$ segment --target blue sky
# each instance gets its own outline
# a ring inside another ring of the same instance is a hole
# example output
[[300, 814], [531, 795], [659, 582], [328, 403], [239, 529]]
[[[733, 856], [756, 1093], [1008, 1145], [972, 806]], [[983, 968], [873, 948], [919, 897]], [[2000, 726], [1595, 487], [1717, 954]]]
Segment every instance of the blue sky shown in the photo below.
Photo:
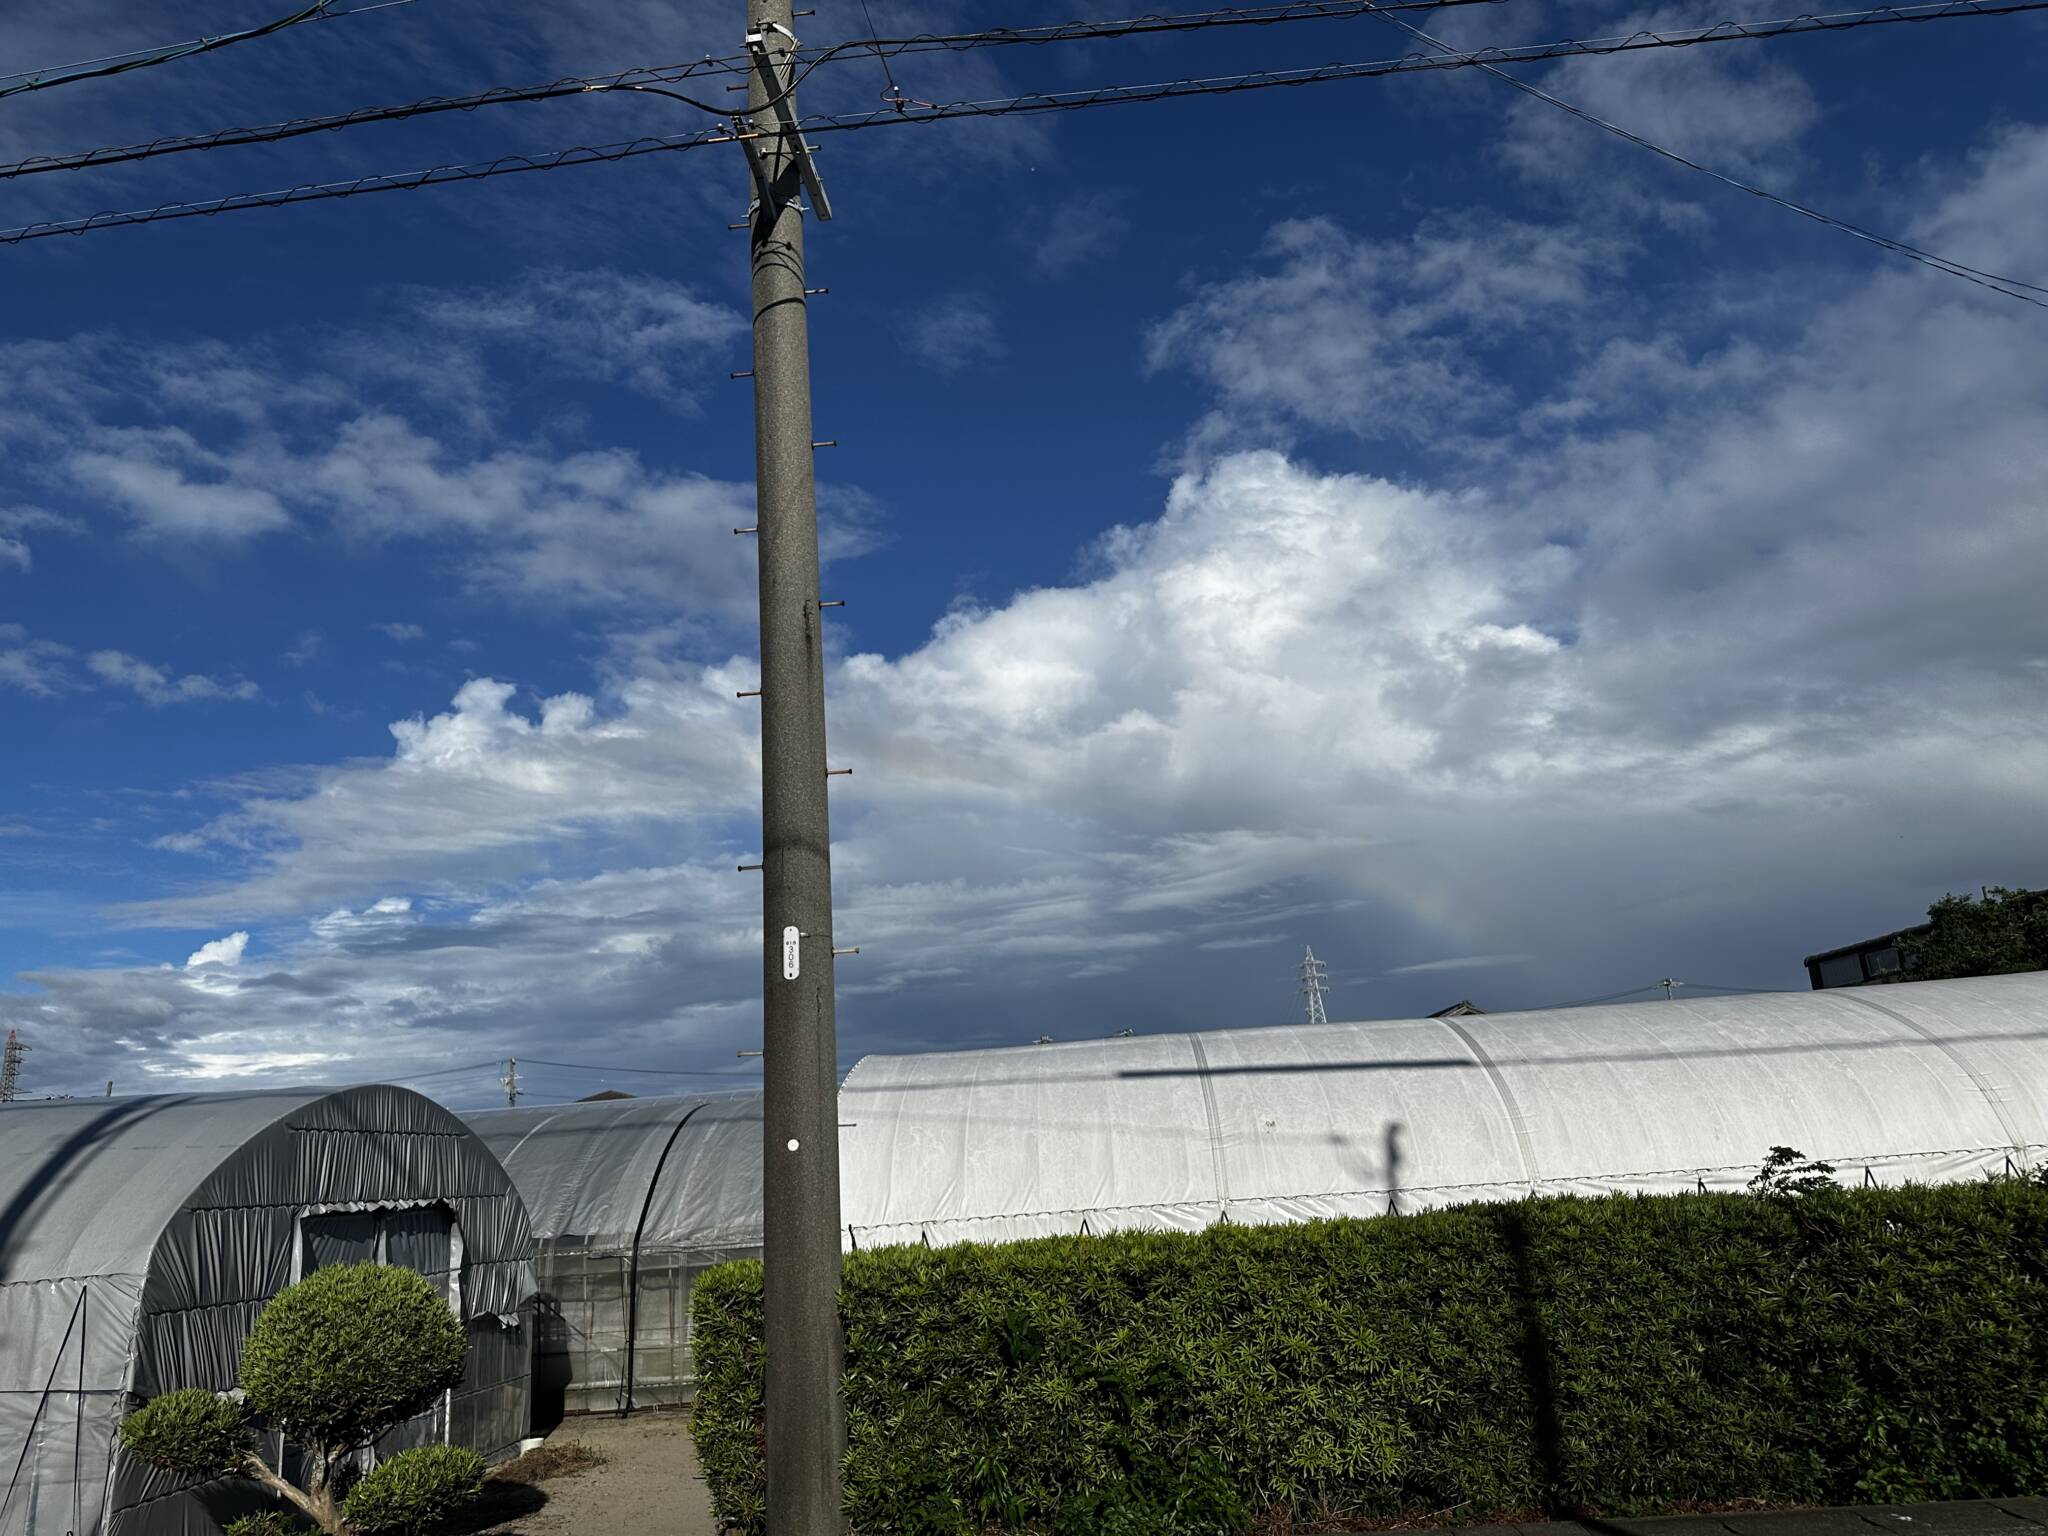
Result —
[[[834, 136], [823, 158], [839, 217], [811, 234], [816, 411], [835, 624], [834, 803], [845, 1053], [1281, 1021], [1303, 943], [1332, 963], [1334, 1016], [1541, 1005], [1676, 976], [1728, 986], [1801, 986], [1801, 955], [1909, 920], [1943, 890], [2043, 879], [2048, 657], [2048, 315], [1913, 266], [1661, 162], [1469, 71], [1100, 112]], [[27, 1034], [40, 1092], [422, 1074], [501, 1055], [724, 1073], [757, 1041], [758, 886], [731, 867], [753, 850], [758, 788], [752, 678], [751, 437], [745, 354], [744, 172], [728, 149], [0, 249], [0, 1021]], [[2048, 129], [2032, 70], [2048, 26], [2025, 15], [1532, 68], [1545, 87], [1714, 166], [1975, 265], [2048, 282]], [[728, 5], [551, 6], [419, 0], [138, 74], [0, 101], [0, 159], [731, 50]], [[698, 127], [676, 103], [600, 96], [9, 184], [10, 223]], [[1277, 29], [905, 60], [905, 90], [930, 99], [1408, 53], [1410, 42], [1367, 17]], [[6, 67], [45, 65], [263, 19], [254, 0], [156, 19], [104, 0], [0, 22]], [[1429, 19], [1470, 45], [1779, 14], [1776, 10], [1502, 2]], [[876, 3], [884, 32], [1057, 19], [1051, 11]], [[883, 82], [858, 59], [818, 72], [806, 107], [864, 108]], [[605, 1075], [535, 1068], [534, 1093], [567, 1098]], [[457, 1104], [490, 1097], [489, 1072], [424, 1079]], [[806, 21], [807, 41], [860, 34], [857, 6]]]

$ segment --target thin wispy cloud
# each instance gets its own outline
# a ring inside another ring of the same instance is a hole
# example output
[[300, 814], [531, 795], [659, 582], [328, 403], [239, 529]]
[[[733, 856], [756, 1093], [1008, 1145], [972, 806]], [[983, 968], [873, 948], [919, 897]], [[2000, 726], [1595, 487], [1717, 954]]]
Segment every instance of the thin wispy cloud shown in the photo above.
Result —
[[1535, 958], [1525, 954], [1501, 954], [1444, 958], [1394, 967], [1382, 973], [1388, 975], [1404, 975], [1449, 972], [1524, 964]]
[[975, 294], [957, 293], [939, 299], [903, 320], [899, 334], [902, 347], [913, 359], [942, 374], [955, 375], [974, 367], [1000, 361], [1009, 351], [999, 331], [993, 307], [988, 300]]

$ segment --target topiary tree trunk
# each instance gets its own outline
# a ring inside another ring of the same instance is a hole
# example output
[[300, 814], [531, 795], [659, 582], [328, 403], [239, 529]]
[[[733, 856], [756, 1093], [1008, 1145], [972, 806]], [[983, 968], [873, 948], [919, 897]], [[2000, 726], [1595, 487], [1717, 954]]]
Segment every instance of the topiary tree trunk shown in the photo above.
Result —
[[[356, 1511], [344, 1507], [345, 1482], [357, 1452], [428, 1408], [460, 1381], [466, 1344], [461, 1324], [426, 1279], [403, 1267], [361, 1264], [326, 1268], [279, 1293], [261, 1312], [244, 1346], [241, 1373], [243, 1403], [191, 1388], [163, 1395], [124, 1419], [120, 1434], [128, 1452], [151, 1464], [195, 1477], [243, 1476], [295, 1508], [328, 1536], [421, 1529], [475, 1495], [483, 1466], [474, 1453], [429, 1446], [393, 1456], [359, 1486], [377, 1489]], [[305, 1469], [302, 1486], [277, 1474], [255, 1454], [250, 1414], [302, 1451]]]

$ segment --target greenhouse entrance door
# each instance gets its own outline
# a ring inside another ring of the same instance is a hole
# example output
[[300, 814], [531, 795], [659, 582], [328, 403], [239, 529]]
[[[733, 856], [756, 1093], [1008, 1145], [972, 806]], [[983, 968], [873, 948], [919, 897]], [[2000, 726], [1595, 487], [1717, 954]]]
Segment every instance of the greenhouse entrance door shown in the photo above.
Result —
[[[451, 1211], [439, 1204], [312, 1213], [300, 1218], [299, 1277], [336, 1265], [368, 1262], [404, 1266], [424, 1276], [460, 1316], [462, 1243], [460, 1230]], [[446, 1394], [434, 1408], [394, 1428], [376, 1442], [373, 1459], [381, 1460], [403, 1449], [448, 1442], [449, 1398]]]

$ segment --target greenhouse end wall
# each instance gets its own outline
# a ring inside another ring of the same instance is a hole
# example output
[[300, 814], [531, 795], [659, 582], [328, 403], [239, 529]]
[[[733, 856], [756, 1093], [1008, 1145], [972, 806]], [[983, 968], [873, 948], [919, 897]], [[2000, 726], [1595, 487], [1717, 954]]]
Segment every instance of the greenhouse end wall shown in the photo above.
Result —
[[[254, 1485], [238, 1478], [197, 1484], [129, 1458], [117, 1442], [120, 1418], [146, 1400], [182, 1387], [225, 1392], [237, 1384], [243, 1341], [268, 1301], [296, 1278], [325, 1264], [371, 1259], [414, 1267], [442, 1286], [470, 1338], [463, 1381], [434, 1412], [400, 1427], [379, 1448], [446, 1440], [492, 1459], [514, 1453], [527, 1431], [533, 1243], [523, 1204], [497, 1160], [445, 1108], [403, 1088], [352, 1088], [0, 1105], [0, 1461], [0, 1536], [177, 1536], [210, 1531], [263, 1501]], [[267, 1458], [285, 1455], [272, 1435], [258, 1444]]]
[[632, 1254], [543, 1244], [536, 1257], [539, 1291], [533, 1385], [535, 1427], [550, 1427], [565, 1415], [687, 1405], [693, 1400], [695, 1377], [690, 1318], [691, 1294], [698, 1276], [717, 1263], [761, 1256], [759, 1245], [715, 1250], [664, 1248], [642, 1251], [636, 1277]]
[[535, 1431], [544, 1432], [567, 1414], [687, 1404], [695, 1396], [689, 1300], [697, 1276], [714, 1264], [761, 1254], [761, 1109], [758, 1095], [620, 1100], [481, 1112], [466, 1119], [501, 1161], [526, 1201], [536, 1235], [537, 1309], [533, 1391]]

